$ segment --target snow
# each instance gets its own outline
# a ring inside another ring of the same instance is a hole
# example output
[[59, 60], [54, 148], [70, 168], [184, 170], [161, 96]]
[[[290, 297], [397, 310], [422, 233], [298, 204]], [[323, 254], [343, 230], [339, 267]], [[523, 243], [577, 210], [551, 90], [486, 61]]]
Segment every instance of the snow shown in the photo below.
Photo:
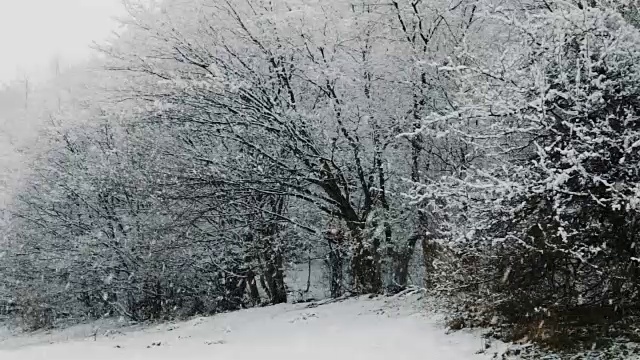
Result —
[[485, 347], [485, 341], [477, 334], [466, 332], [447, 333], [441, 323], [442, 317], [425, 310], [425, 302], [420, 300], [421, 296], [416, 294], [394, 298], [380, 297], [372, 299], [365, 297], [315, 306], [306, 303], [257, 308], [172, 324], [164, 324], [151, 327], [126, 327], [106, 329], [104, 324], [79, 326], [71, 329], [21, 336], [12, 336], [0, 341], [0, 360], [64, 360], [107, 359], [111, 360], [210, 359], [240, 360], [249, 359], [309, 360], [366, 359], [399, 359], [444, 360], [489, 359], [500, 350], [494, 344], [482, 354], [478, 351]]

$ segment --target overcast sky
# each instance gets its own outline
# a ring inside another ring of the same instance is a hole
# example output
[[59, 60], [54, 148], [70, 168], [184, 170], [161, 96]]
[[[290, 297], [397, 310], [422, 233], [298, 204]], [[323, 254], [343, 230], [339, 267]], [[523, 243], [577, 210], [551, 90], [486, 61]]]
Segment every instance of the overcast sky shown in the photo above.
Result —
[[0, 84], [21, 76], [26, 73], [34, 77], [39, 77], [49, 69], [55, 57], [60, 58], [63, 65], [77, 62], [87, 58], [92, 53], [88, 47], [92, 41], [102, 41], [117, 27], [112, 17], [122, 15], [122, 6], [120, 0], [0, 0]]

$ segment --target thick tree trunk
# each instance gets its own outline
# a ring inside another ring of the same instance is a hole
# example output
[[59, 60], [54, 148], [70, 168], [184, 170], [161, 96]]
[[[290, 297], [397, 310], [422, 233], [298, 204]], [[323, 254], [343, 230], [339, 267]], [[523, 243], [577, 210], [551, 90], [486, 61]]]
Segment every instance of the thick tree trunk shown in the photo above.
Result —
[[285, 285], [282, 256], [276, 253], [269, 257], [266, 262], [264, 277], [268, 288], [269, 288], [270, 302], [272, 304], [286, 303], [287, 301], [286, 285]]
[[409, 238], [405, 246], [391, 254], [391, 259], [393, 262], [393, 281], [395, 286], [404, 288], [408, 285], [409, 271], [409, 267], [417, 242], [421, 236], [419, 234], [415, 234]]
[[225, 302], [223, 306], [226, 310], [235, 310], [246, 307], [243, 299], [245, 291], [246, 285], [246, 277], [238, 277], [234, 275], [227, 274], [225, 281]]
[[395, 267], [393, 276], [394, 280], [394, 286], [402, 288], [406, 287], [408, 283], [409, 263], [410, 262], [409, 258], [404, 255], [406, 254], [401, 254], [397, 260], [396, 267]]
[[378, 251], [379, 241], [374, 240], [370, 246], [366, 246], [362, 237], [362, 233], [359, 229], [356, 231], [352, 231], [353, 240], [355, 244], [352, 260], [352, 273], [355, 292], [360, 294], [375, 293], [381, 292], [382, 288], [382, 280], [379, 257]]
[[343, 258], [341, 253], [337, 251], [332, 251], [329, 258], [331, 275], [330, 284], [330, 293], [332, 298], [338, 298], [342, 296], [344, 291], [343, 286], [344, 279], [343, 278]]
[[379, 293], [382, 288], [381, 274], [379, 269], [379, 265], [371, 249], [364, 247], [361, 245], [356, 248], [352, 263], [352, 271], [355, 291], [360, 294], [375, 293]]

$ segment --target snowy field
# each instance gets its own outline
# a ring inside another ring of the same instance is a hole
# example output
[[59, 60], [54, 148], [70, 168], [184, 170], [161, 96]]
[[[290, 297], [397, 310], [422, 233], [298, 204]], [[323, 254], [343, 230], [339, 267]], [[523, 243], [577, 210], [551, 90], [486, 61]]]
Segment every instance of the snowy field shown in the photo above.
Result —
[[265, 359], [292, 360], [384, 359], [459, 360], [492, 358], [502, 345], [488, 345], [480, 336], [466, 332], [447, 334], [438, 316], [427, 312], [419, 294], [392, 298], [361, 298], [326, 304], [291, 304], [253, 309], [203, 318], [196, 318], [185, 322], [146, 327], [120, 327], [107, 323], [98, 323], [77, 326], [64, 330], [38, 333], [27, 336], [5, 336], [0, 342], [0, 360], [78, 360], [101, 359], [117, 360], [202, 359], [246, 360]]

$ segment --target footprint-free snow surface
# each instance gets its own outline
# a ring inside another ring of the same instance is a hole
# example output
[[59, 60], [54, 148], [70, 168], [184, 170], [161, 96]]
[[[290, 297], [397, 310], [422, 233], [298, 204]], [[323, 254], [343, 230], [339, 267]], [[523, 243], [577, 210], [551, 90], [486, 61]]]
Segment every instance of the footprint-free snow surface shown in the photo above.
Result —
[[420, 295], [414, 295], [391, 298], [379, 297], [374, 299], [360, 298], [325, 304], [291, 304], [246, 310], [183, 322], [147, 327], [116, 327], [108, 323], [97, 323], [64, 330], [8, 337], [0, 341], [0, 360], [79, 360], [102, 359], [116, 360], [205, 359], [236, 360], [275, 359], [282, 360], [337, 360], [341, 359], [394, 360], [414, 359], [429, 360], [490, 359], [498, 349], [491, 347], [482, 352], [486, 344], [478, 335], [462, 332], [447, 334], [435, 315], [424, 310], [424, 301], [419, 301]]

